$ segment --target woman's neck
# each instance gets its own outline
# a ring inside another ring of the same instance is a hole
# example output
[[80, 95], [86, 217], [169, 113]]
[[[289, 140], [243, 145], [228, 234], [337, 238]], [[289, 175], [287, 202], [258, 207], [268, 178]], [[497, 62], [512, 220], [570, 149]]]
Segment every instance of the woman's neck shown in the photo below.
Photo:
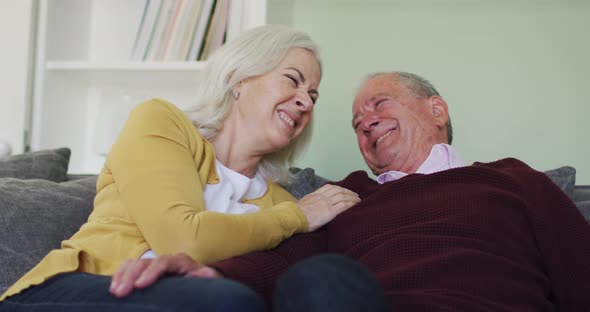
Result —
[[221, 162], [225, 166], [230, 169], [250, 178], [254, 177], [257, 171], [258, 165], [263, 155], [259, 155], [254, 152], [252, 148], [255, 144], [254, 142], [250, 142], [249, 137], [242, 132], [241, 134], [230, 126], [228, 127], [224, 127], [215, 137], [210, 140], [214, 148], [217, 160]]

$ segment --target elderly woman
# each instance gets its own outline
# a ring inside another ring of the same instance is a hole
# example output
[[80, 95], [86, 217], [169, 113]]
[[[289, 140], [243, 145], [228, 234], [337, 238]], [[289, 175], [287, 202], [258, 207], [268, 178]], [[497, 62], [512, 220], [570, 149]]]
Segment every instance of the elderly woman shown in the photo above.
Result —
[[271, 248], [295, 233], [312, 231], [333, 219], [337, 214], [358, 202], [357, 193], [332, 185], [325, 186], [297, 201], [279, 185], [289, 180], [287, 168], [308, 143], [311, 133], [310, 123], [321, 77], [321, 65], [316, 44], [305, 34], [283, 26], [264, 26], [247, 32], [223, 47], [208, 61], [194, 106], [184, 112], [165, 100], [155, 99], [138, 105], [131, 113], [126, 124], [108, 155], [98, 179], [94, 209], [88, 220], [74, 236], [62, 243], [62, 248], [51, 252], [1, 297], [0, 311], [238, 311], [258, 310], [262, 305], [251, 291], [240, 284], [222, 279], [200, 279], [172, 276], [159, 280], [155, 285], [120, 299], [109, 294], [109, 289], [121, 291], [116, 283], [110, 285], [111, 277], [120, 268], [124, 273], [126, 260], [184, 253], [196, 262], [204, 264], [253, 251]]

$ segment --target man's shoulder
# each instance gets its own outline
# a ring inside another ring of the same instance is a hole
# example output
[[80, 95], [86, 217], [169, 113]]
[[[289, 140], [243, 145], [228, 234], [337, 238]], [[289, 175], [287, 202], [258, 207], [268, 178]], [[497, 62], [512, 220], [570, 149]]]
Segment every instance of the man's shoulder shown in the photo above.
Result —
[[485, 176], [492, 175], [498, 177], [503, 177], [503, 179], [524, 187], [525, 186], [540, 185], [548, 183], [552, 183], [546, 174], [533, 168], [521, 160], [514, 158], [506, 158], [485, 163], [481, 162], [476, 162], [466, 168], [472, 168], [474, 173], [479, 172], [478, 176]]
[[360, 170], [351, 173], [342, 180], [328, 183], [333, 184], [356, 191], [367, 186], [378, 185], [378, 183], [374, 180], [369, 177], [366, 171]]
[[472, 167], [477, 167], [497, 169], [527, 169], [534, 170], [524, 162], [515, 158], [509, 157], [489, 162], [481, 162], [477, 161], [473, 163]]

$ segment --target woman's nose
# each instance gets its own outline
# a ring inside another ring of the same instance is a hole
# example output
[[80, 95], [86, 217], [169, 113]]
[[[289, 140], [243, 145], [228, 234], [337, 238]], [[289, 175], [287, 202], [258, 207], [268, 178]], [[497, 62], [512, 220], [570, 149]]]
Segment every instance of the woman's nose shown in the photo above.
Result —
[[313, 107], [314, 103], [311, 97], [307, 92], [299, 91], [299, 92], [296, 99], [296, 103], [298, 108], [303, 111], [310, 111]]

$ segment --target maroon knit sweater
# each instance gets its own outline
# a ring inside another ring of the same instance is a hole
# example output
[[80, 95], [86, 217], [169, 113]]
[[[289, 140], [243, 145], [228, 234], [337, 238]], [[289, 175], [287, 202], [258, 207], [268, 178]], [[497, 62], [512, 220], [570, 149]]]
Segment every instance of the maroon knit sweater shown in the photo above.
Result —
[[368, 177], [365, 172], [355, 172], [337, 184], [357, 192], [362, 199], [361, 203], [341, 214], [325, 227], [313, 233], [296, 235], [271, 251], [257, 252], [223, 261], [212, 265], [228, 277], [241, 281], [269, 299], [276, 279], [290, 265], [303, 258], [323, 252], [335, 252], [349, 256], [371, 269], [396, 311], [590, 311], [590, 227], [568, 197], [542, 173], [535, 171], [517, 159], [505, 159], [489, 164], [477, 163], [471, 166], [449, 170], [428, 175], [412, 174], [399, 180], [380, 185]]

